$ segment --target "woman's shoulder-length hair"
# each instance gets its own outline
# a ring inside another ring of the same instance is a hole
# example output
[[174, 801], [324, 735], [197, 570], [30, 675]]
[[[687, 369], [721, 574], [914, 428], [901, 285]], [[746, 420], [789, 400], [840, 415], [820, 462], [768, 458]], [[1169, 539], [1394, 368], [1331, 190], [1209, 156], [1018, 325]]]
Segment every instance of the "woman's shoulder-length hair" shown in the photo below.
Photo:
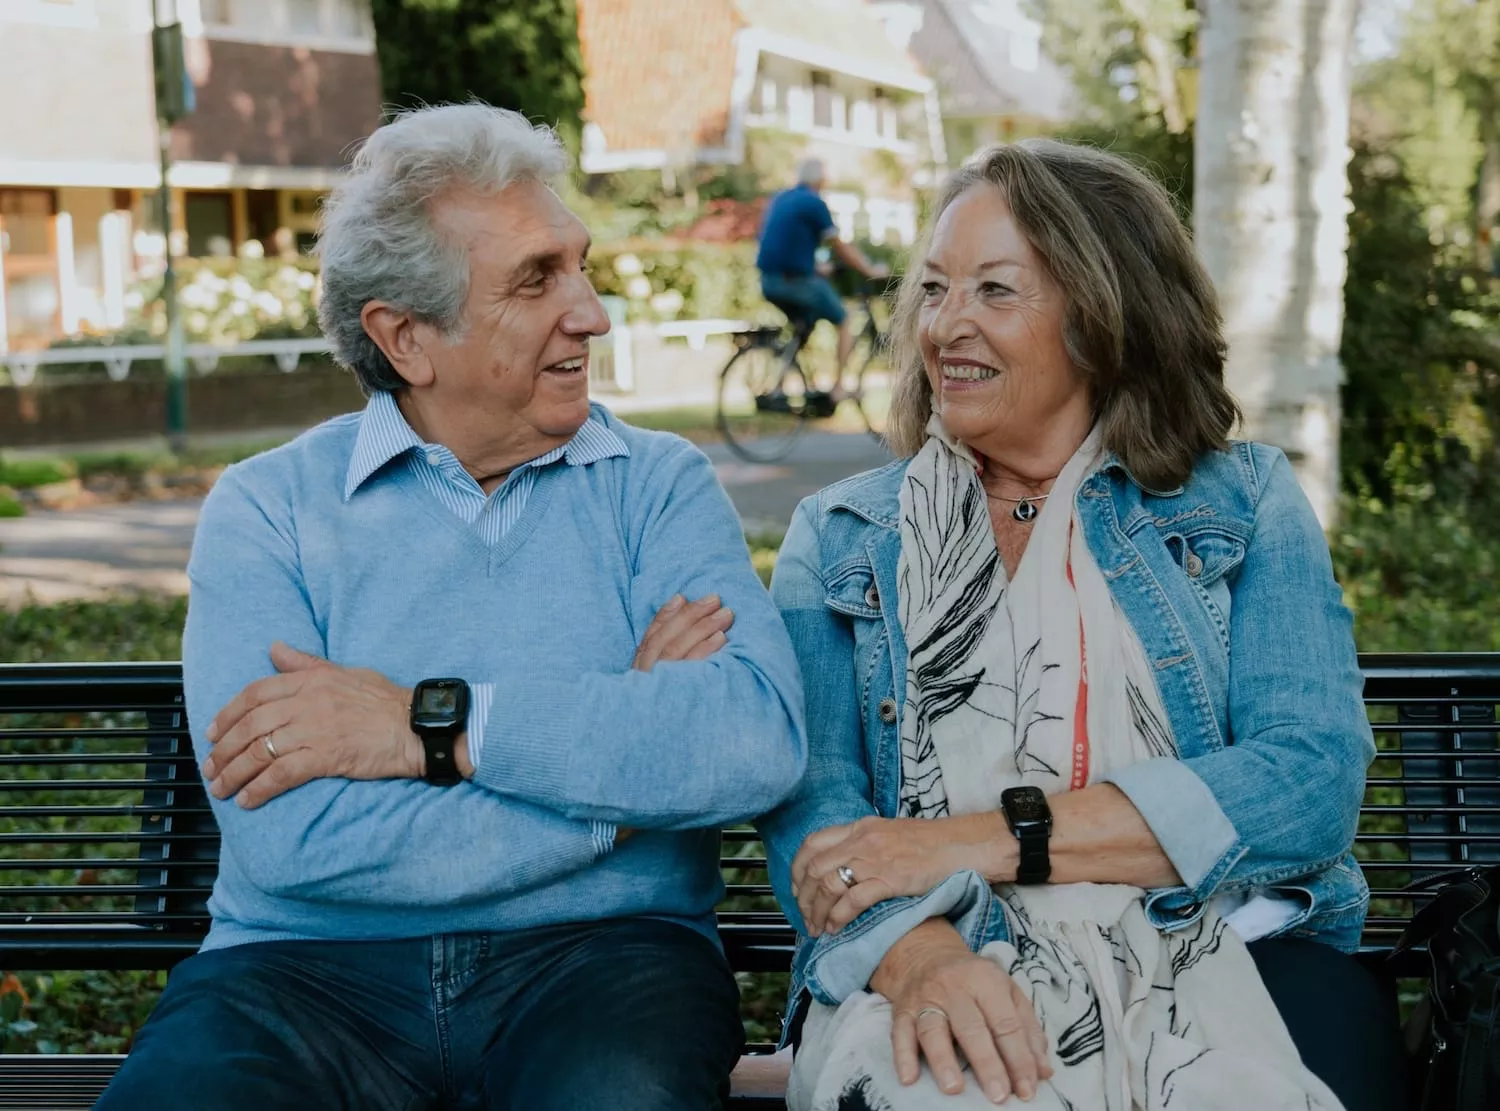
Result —
[[1064, 338], [1073, 362], [1088, 381], [1105, 448], [1114, 451], [1135, 480], [1147, 489], [1170, 490], [1185, 482], [1201, 454], [1223, 449], [1240, 412], [1224, 381], [1225, 345], [1217, 296], [1164, 187], [1123, 158], [1092, 147], [1051, 140], [1026, 140], [983, 150], [947, 179], [899, 289], [893, 323], [894, 384], [887, 438], [897, 455], [912, 456], [923, 446], [933, 395], [921, 358], [918, 318], [922, 301], [923, 264], [936, 220], [961, 193], [985, 183], [1000, 188], [1016, 221], [1066, 295]]

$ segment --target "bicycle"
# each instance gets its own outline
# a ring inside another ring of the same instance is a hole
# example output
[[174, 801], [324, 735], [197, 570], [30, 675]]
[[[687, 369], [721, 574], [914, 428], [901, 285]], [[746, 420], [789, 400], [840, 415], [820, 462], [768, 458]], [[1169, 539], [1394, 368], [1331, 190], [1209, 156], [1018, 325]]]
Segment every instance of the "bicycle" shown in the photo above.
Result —
[[[830, 419], [845, 400], [853, 403], [867, 431], [881, 441], [890, 391], [883, 359], [878, 370], [871, 369], [886, 349], [888, 336], [882, 331], [872, 309], [872, 297], [884, 293], [887, 282], [881, 279], [863, 283], [856, 294], [864, 320], [845, 366], [839, 368], [830, 391], [819, 389], [815, 378], [802, 370], [801, 357], [817, 322], [789, 315], [786, 326], [757, 328], [734, 337], [738, 349], [720, 372], [715, 421], [731, 451], [749, 463], [774, 463], [790, 454], [810, 420]], [[842, 388], [852, 369], [853, 389]]]

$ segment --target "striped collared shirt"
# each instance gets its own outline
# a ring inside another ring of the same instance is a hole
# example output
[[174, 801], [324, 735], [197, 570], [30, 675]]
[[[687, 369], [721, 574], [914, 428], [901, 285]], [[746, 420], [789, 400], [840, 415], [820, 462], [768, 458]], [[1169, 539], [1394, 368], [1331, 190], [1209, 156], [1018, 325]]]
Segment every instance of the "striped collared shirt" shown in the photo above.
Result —
[[[628, 448], [620, 437], [592, 415], [569, 442], [515, 468], [492, 494], [487, 494], [445, 445], [424, 442], [404, 418], [391, 392], [375, 392], [364, 410], [347, 475], [344, 499], [346, 503], [381, 469], [404, 456], [403, 463], [434, 498], [463, 521], [479, 527], [483, 542], [491, 546], [499, 543], [520, 518], [525, 509], [540, 469], [559, 461], [569, 466], [585, 466], [608, 458], [629, 456]], [[488, 717], [493, 697], [493, 684], [477, 682], [470, 687], [471, 700], [468, 718], [468, 745], [471, 762], [477, 768], [483, 744], [483, 726]]]

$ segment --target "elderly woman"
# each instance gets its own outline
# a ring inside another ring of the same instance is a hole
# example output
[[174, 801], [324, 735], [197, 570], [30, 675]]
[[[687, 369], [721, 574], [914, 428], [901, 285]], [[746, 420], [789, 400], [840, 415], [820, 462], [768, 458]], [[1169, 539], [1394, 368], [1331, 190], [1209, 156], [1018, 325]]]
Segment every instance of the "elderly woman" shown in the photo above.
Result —
[[801, 933], [787, 1034], [798, 1044], [788, 1102], [795, 1109], [979, 1107], [1015, 1095], [1055, 1109], [1365, 1108], [1401, 1094], [1378, 1055], [1395, 1060], [1393, 1003], [1353, 960], [1369, 895], [1350, 852], [1372, 744], [1351, 630], [1320, 527], [1280, 451], [1227, 439], [1238, 412], [1223, 382], [1224, 347], [1215, 295], [1164, 190], [1119, 157], [1053, 141], [989, 149], [950, 179], [900, 293], [891, 441], [900, 461], [834, 485], [799, 506], [771, 588], [803, 665], [812, 753], [802, 787], [762, 823], [775, 891]]

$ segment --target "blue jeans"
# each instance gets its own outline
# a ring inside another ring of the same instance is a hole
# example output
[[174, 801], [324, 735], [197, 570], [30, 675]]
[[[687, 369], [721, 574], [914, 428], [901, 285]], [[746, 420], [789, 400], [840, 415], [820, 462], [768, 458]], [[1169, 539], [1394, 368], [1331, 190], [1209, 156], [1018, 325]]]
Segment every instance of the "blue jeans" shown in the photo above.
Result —
[[699, 1111], [718, 1108], [743, 1042], [736, 983], [721, 952], [705, 937], [684, 926], [644, 918], [510, 932], [377, 942], [265, 942], [197, 954], [179, 965], [121, 1069], [95, 1108], [99, 1111], [275, 1111], [282, 1108], [364, 1111], [568, 1111], [591, 1108]]
[[847, 314], [839, 295], [830, 282], [817, 274], [799, 275], [786, 275], [774, 273], [764, 273], [761, 280], [763, 297], [793, 320], [804, 319], [814, 324], [821, 320], [827, 320], [836, 325], [842, 324]]

